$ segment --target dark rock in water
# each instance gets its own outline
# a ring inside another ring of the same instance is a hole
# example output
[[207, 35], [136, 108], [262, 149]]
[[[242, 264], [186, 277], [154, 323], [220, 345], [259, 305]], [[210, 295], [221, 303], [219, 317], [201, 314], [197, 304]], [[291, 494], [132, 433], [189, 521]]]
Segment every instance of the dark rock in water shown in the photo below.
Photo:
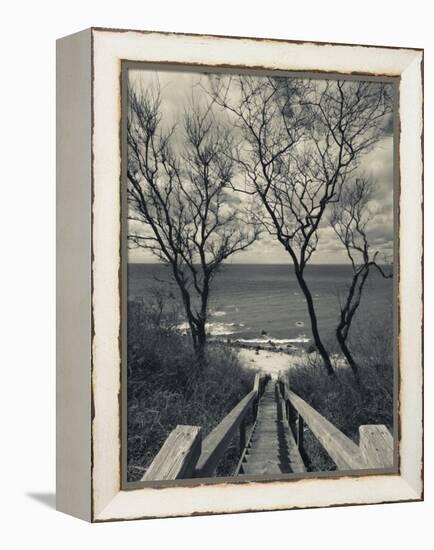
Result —
[[264, 330], [262, 330], [261, 335], [263, 336], [267, 335], [267, 332]]
[[312, 344], [307, 347], [306, 351], [308, 354], [316, 352], [317, 350], [316, 346], [313, 344]]

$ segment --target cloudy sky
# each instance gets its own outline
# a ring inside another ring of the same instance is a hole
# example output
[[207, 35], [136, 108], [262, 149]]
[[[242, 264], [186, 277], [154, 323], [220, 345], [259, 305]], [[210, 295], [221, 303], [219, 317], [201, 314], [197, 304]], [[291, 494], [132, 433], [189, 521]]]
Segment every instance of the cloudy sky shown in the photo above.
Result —
[[[373, 179], [375, 186], [373, 197], [370, 207], [375, 214], [370, 224], [369, 237], [372, 248], [380, 251], [380, 255], [391, 257], [393, 246], [393, 137], [390, 133], [380, 140], [373, 149], [362, 158], [360, 169]], [[184, 105], [191, 100], [193, 94], [201, 93], [199, 88], [200, 74], [192, 72], [157, 71], [147, 69], [129, 70], [129, 81], [134, 86], [139, 85], [144, 87], [153, 86], [158, 82], [161, 89], [163, 118], [168, 124], [182, 114]], [[236, 254], [231, 257], [231, 263], [286, 263], [289, 255], [273, 237], [265, 235], [245, 252]], [[319, 241], [317, 250], [310, 261], [314, 264], [324, 264], [347, 263], [346, 253], [331, 227], [324, 227], [319, 230]], [[130, 249], [128, 255], [128, 262], [151, 263], [157, 261], [151, 252], [142, 249]]]

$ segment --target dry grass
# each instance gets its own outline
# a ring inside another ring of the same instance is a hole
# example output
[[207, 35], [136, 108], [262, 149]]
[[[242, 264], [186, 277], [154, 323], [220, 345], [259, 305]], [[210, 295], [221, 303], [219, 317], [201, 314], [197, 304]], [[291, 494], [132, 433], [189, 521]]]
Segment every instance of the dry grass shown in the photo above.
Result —
[[[210, 432], [252, 387], [255, 373], [240, 366], [235, 352], [225, 347], [214, 346], [209, 348], [205, 365], [198, 365], [191, 348], [189, 339], [178, 332], [172, 322], [158, 318], [141, 304], [130, 302], [128, 316], [129, 321], [128, 342], [128, 480], [133, 481], [140, 479], [173, 428], [178, 424], [202, 426], [204, 435]], [[218, 475], [228, 475], [234, 466], [236, 448], [235, 441], [219, 468]]]

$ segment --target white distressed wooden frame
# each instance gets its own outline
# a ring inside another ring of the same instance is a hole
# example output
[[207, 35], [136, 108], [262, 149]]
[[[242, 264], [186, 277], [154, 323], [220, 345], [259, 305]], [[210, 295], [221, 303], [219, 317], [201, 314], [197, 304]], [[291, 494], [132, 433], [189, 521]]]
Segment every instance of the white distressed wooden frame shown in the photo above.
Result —
[[[322, 506], [420, 500], [423, 494], [422, 341], [422, 220], [423, 54], [421, 50], [309, 43], [97, 29], [90, 29], [58, 41], [58, 376], [57, 394], [58, 432], [58, 509], [90, 521], [99, 521]], [[256, 482], [121, 490], [120, 465], [120, 299], [119, 284], [120, 262], [120, 78], [121, 60], [229, 66], [305, 71], [319, 71], [400, 77], [400, 222], [399, 245], [400, 269], [399, 291], [400, 307], [400, 408], [400, 474], [355, 477], [298, 479], [264, 483]]]

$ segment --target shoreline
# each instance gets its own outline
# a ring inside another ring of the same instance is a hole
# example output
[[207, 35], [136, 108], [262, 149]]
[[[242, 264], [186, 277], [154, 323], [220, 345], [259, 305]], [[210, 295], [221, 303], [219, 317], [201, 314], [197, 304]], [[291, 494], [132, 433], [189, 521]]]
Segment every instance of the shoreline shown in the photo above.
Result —
[[[215, 343], [232, 349], [238, 351], [238, 356], [242, 364], [246, 368], [252, 368], [260, 371], [266, 374], [270, 374], [272, 378], [276, 378], [281, 374], [295, 367], [306, 365], [306, 360], [310, 358], [316, 361], [321, 359], [312, 344], [296, 347], [291, 345], [285, 346], [277, 346], [271, 341], [260, 344], [249, 344], [244, 342], [221, 340], [214, 340]], [[348, 366], [344, 357], [336, 353], [331, 355], [331, 358], [334, 368], [344, 368]]]
[[308, 350], [312, 345], [307, 338], [305, 342], [297, 342], [297, 347], [291, 343], [278, 345], [271, 339], [255, 340], [251, 342], [218, 338], [209, 341], [221, 346], [225, 346], [236, 351], [243, 366], [248, 369], [252, 368], [265, 374], [269, 374], [273, 378], [277, 378], [281, 373], [285, 372], [298, 365], [302, 365], [309, 354]]
[[272, 378], [278, 378], [279, 375], [302, 363], [305, 357], [305, 354], [289, 354], [281, 351], [261, 349], [258, 350], [245, 348], [238, 349], [238, 356], [242, 365], [246, 368], [252, 368], [260, 371], [265, 374], [270, 374]]
[[211, 335], [210, 341], [236, 349], [242, 349], [258, 351], [267, 351], [279, 353], [283, 353], [289, 355], [303, 355], [315, 351], [315, 347], [312, 343], [311, 339], [306, 337], [302, 339], [289, 339], [280, 341], [271, 339], [273, 338], [263, 339], [258, 338], [256, 339], [248, 340], [240, 338], [240, 339], [221, 338]]

